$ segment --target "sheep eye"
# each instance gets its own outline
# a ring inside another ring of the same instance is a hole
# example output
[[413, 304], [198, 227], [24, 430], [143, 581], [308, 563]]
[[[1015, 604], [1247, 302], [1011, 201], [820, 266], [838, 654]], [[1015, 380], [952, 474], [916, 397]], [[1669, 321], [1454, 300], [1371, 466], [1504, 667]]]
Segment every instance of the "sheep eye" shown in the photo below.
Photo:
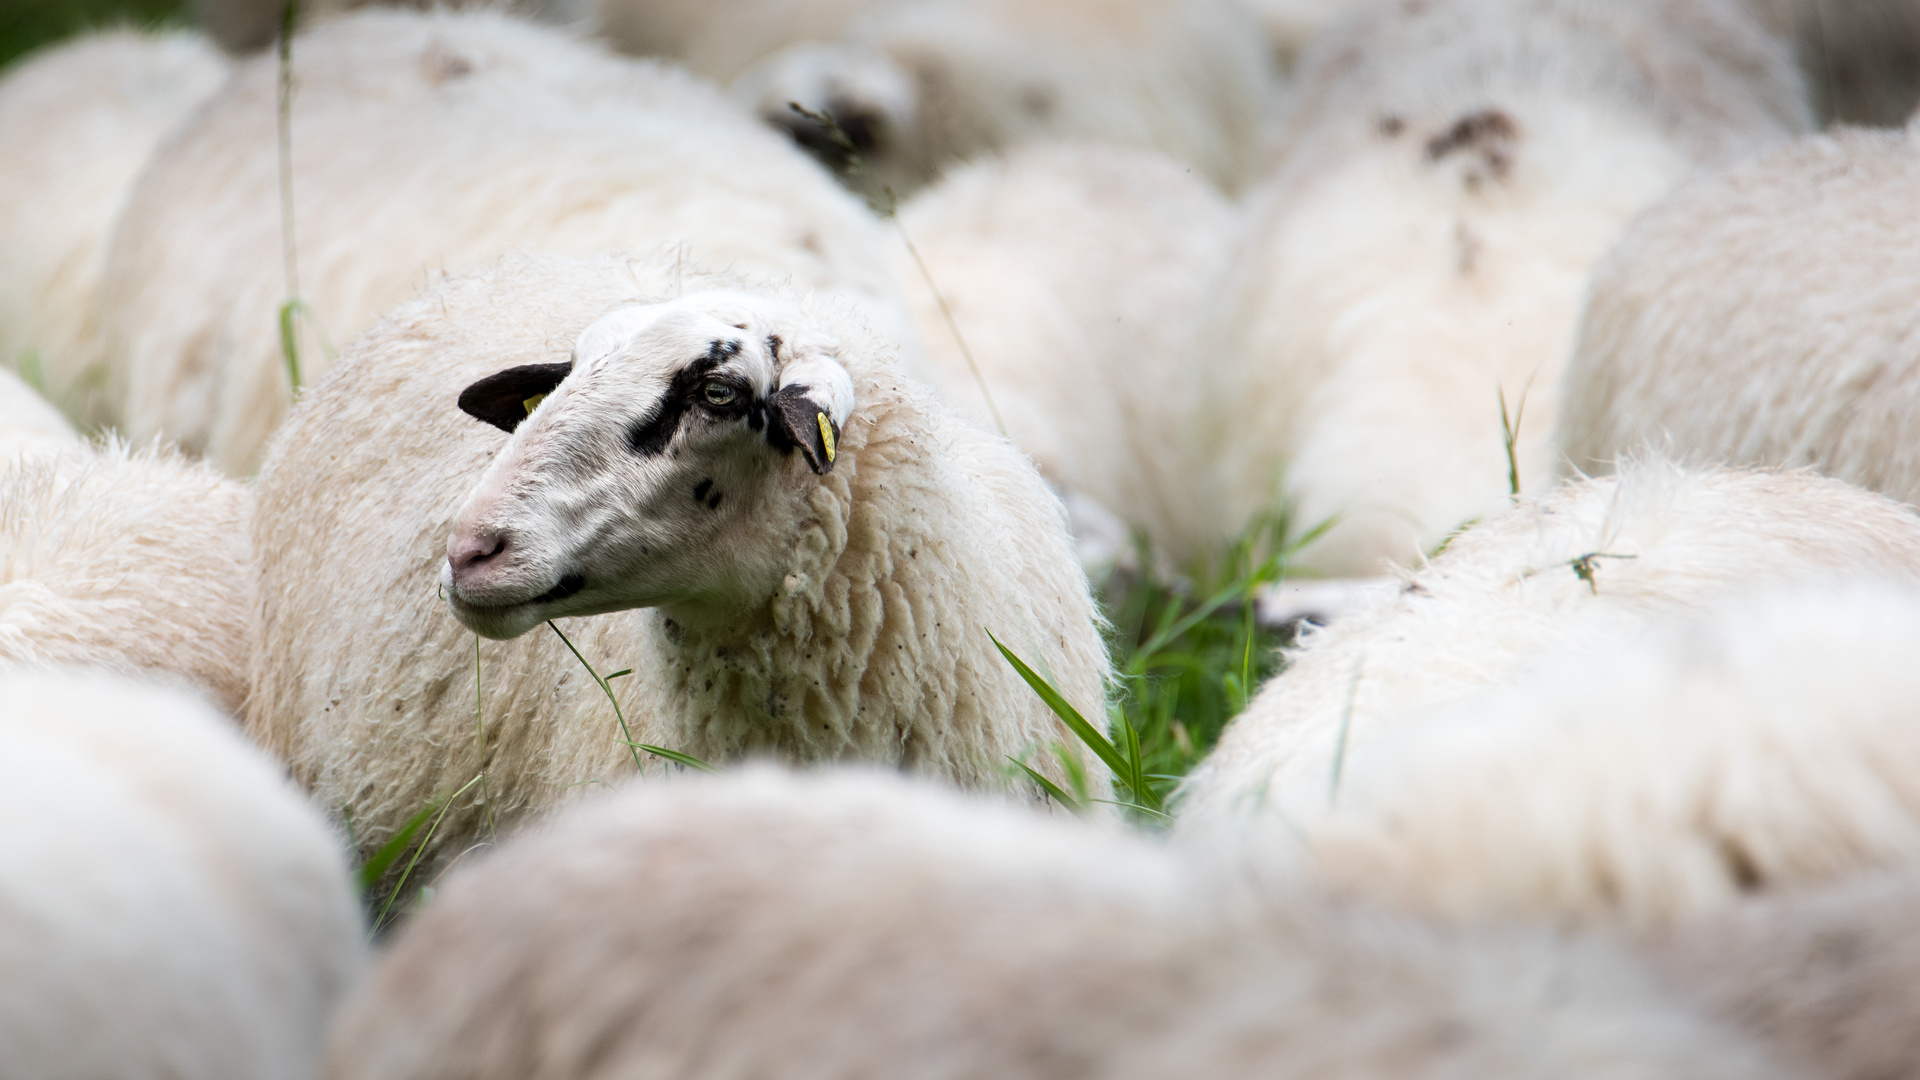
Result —
[[724, 406], [733, 402], [737, 396], [737, 391], [733, 388], [721, 383], [707, 383], [704, 388], [704, 398], [707, 403], [717, 406]]

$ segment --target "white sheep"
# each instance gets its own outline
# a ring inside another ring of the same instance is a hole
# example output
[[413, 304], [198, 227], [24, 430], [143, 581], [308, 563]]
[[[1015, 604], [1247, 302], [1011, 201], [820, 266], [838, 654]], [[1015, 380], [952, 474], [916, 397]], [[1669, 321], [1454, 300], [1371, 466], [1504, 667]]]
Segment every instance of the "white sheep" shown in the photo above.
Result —
[[[878, 222], [806, 157], [729, 106], [711, 87], [655, 63], [622, 59], [566, 34], [492, 13], [366, 10], [321, 23], [295, 40], [292, 145], [293, 232], [302, 294], [303, 379], [317, 379], [329, 359], [315, 328], [340, 346], [417, 289], [431, 270], [527, 247], [586, 255], [612, 250], [677, 251], [690, 261], [792, 277], [799, 285], [860, 294], [891, 333], [910, 334], [889, 280]], [[239, 476], [250, 472], [291, 398], [278, 315], [287, 292], [276, 145], [277, 61], [270, 54], [239, 63], [229, 83], [159, 152], [135, 191], [109, 257], [107, 329], [127, 430], [138, 439], [163, 434]]]
[[[1224, 198], [1189, 171], [1151, 152], [1099, 145], [1037, 143], [956, 171], [900, 208], [900, 220], [928, 274], [904, 245], [896, 245], [895, 270], [943, 395], [990, 428], [1000, 422], [1077, 511], [1089, 500], [1151, 536], [1159, 550], [1181, 560], [1219, 537], [1191, 479], [1202, 471], [1199, 429], [1213, 414], [1194, 377], [1201, 313], [1230, 248], [1236, 216]], [[1097, 564], [1117, 554], [1111, 541], [1095, 552], [1077, 513], [1084, 557]], [[959, 330], [958, 339], [944, 320], [943, 299]]]
[[1920, 149], [1903, 133], [1845, 131], [1804, 139], [1728, 171], [1690, 183], [1642, 215], [1596, 273], [1575, 360], [1567, 374], [1559, 439], [1572, 465], [1591, 471], [1609, 470], [1613, 458], [1649, 444], [1682, 459], [1755, 464], [1806, 465], [1909, 502], [1920, 499], [1920, 354], [1920, 217], [1909, 209], [1920, 196]]
[[1242, 911], [1166, 850], [1121, 834], [988, 806], [899, 778], [858, 772], [807, 778], [760, 768], [729, 778], [641, 784], [570, 812], [456, 874], [396, 941], [331, 1033], [328, 1066], [334, 1080], [539, 1077], [1041, 1078], [1202, 1076], [1227, 1080], [1304, 1078], [1774, 1076], [1749, 1047], [1677, 1008], [1636, 965], [1601, 945], [1520, 933], [1440, 935], [1301, 895]]
[[220, 85], [228, 65], [200, 36], [180, 31], [146, 34], [120, 29], [84, 36], [28, 57], [0, 78], [0, 237], [0, 366], [27, 373], [60, 406], [89, 425], [107, 422], [98, 294], [111, 232], [141, 167], [165, 134]]
[[118, 440], [95, 448], [66, 437], [7, 443], [0, 451], [0, 663], [75, 664], [182, 679], [236, 714], [245, 695], [255, 588], [249, 528], [251, 494], [209, 467], [160, 449], [134, 450]]
[[326, 1022], [361, 970], [365, 945], [359, 908], [336, 840], [270, 761], [241, 738], [229, 720], [192, 695], [98, 671], [0, 672], [0, 939], [0, 1076], [52, 1079], [193, 1077], [197, 1080], [308, 1080], [317, 1077]]
[[1615, 630], [1538, 657], [1513, 685], [1407, 719], [1401, 732], [1349, 750], [1336, 800], [1323, 788], [1280, 795], [1276, 806], [1300, 832], [1322, 879], [1411, 908], [1471, 920], [1517, 915], [1652, 930], [1725, 906], [1743, 895], [1819, 884], [1865, 869], [1920, 859], [1920, 672], [1911, 661], [1920, 646], [1920, 599], [1910, 567], [1899, 585], [1825, 586], [1731, 599], [1707, 611]]
[[830, 151], [817, 124], [791, 111], [790, 102], [834, 117], [881, 181], [899, 195], [931, 181], [947, 166], [1035, 137], [1096, 139], [1150, 148], [1181, 161], [1229, 192], [1249, 181], [1259, 147], [1270, 69], [1258, 24], [1231, 0], [1113, 0], [1092, 4], [1056, 0], [902, 0], [863, 12], [832, 42], [803, 42], [766, 58], [732, 81], [734, 98], [808, 143]]
[[44, 397], [11, 371], [0, 367], [0, 448], [7, 448], [20, 441], [77, 444], [80, 438], [69, 422]]
[[[1436, 0], [1420, 3], [1367, 3], [1315, 41], [1301, 65], [1276, 171], [1250, 199], [1247, 244], [1213, 322], [1222, 332], [1199, 374], [1212, 378], [1222, 495], [1232, 521], [1246, 521], [1279, 498], [1307, 523], [1339, 519], [1295, 564], [1332, 577], [1378, 573], [1384, 559], [1407, 566], [1465, 521], [1497, 510], [1516, 479], [1522, 491], [1540, 491], [1555, 471], [1549, 436], [1588, 271], [1633, 214], [1699, 165], [1743, 153], [1807, 128], [1811, 121], [1791, 55], [1731, 0]], [[1503, 441], [1501, 395], [1518, 434], [1511, 462]]]
[[[255, 653], [247, 725], [329, 809], [349, 813], [369, 851], [421, 809], [487, 774], [437, 828], [433, 850], [447, 854], [590, 783], [631, 775], [643, 757], [627, 740], [719, 761], [753, 756], [882, 762], [970, 787], [1007, 787], [1015, 756], [1072, 790], [1053, 745], [1061, 743], [1094, 797], [1106, 795], [1107, 774], [994, 649], [991, 631], [1099, 723], [1109, 669], [1100, 626], [1055, 498], [1018, 450], [937, 405], [898, 373], [886, 346], [846, 309], [677, 263], [525, 256], [438, 284], [388, 317], [307, 394], [276, 441], [256, 488], [263, 633]], [[545, 620], [553, 618], [602, 674], [634, 669], [616, 682], [624, 722]], [[455, 613], [489, 636], [537, 633], [482, 647], [437, 594], [443, 570]], [[455, 408], [455, 401], [509, 425], [548, 395], [512, 438]]]
[[1858, 875], [1819, 887], [1751, 898], [1688, 922], [1649, 946], [1657, 967], [1687, 996], [1763, 1040], [1776, 1055], [1802, 1075], [1842, 1080], [1909, 1080], [1920, 1075], [1920, 972], [1920, 879], [1911, 865]]
[[1746, 0], [1755, 13], [1784, 38], [1793, 42], [1819, 113], [1835, 123], [1899, 126], [1920, 102], [1920, 6], [1913, 0]]
[[1811, 473], [1682, 469], [1667, 462], [1631, 461], [1618, 476], [1572, 482], [1461, 532], [1424, 569], [1405, 575], [1401, 588], [1304, 637], [1281, 674], [1269, 682], [1185, 783], [1179, 816], [1183, 830], [1234, 829], [1244, 820], [1282, 814], [1294, 797], [1324, 806], [1337, 786], [1344, 758], [1395, 742], [1420, 726], [1423, 713], [1514, 683], [1534, 658], [1609, 630], [1631, 632], [1663, 613], [1697, 608], [1732, 590], [1773, 587], [1850, 575], [1881, 575], [1891, 580], [1920, 581], [1920, 515], [1887, 499]]

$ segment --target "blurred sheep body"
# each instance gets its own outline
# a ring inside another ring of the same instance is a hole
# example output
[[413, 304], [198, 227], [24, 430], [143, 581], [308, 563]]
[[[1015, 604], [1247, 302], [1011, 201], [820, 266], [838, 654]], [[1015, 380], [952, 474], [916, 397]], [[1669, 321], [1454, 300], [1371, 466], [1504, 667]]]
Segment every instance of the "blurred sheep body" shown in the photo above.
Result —
[[1920, 285], [1920, 150], [1902, 133], [1847, 131], [1802, 140], [1723, 173], [1700, 178], [1662, 201], [1637, 221], [1596, 274], [1576, 357], [1567, 375], [1559, 438], [1570, 463], [1586, 471], [1607, 471], [1615, 457], [1650, 444], [1681, 459], [1749, 464], [1806, 465], [1911, 503], [1920, 497], [1920, 315], [1912, 301]]
[[1303, 833], [1322, 879], [1413, 909], [1468, 920], [1521, 916], [1653, 931], [1731, 904], [1746, 895], [1821, 884], [1864, 870], [1920, 859], [1920, 675], [1911, 659], [1920, 648], [1920, 595], [1909, 572], [1902, 586], [1830, 584], [1736, 599], [1646, 627], [1626, 627], [1541, 658], [1513, 685], [1410, 719], [1403, 734], [1353, 750], [1346, 758], [1337, 807], [1329, 809], [1324, 790], [1312, 792], [1314, 809], [1282, 799], [1279, 807]]
[[1405, 575], [1403, 587], [1304, 637], [1283, 673], [1269, 682], [1187, 781], [1179, 816], [1183, 829], [1236, 828], [1245, 821], [1285, 815], [1297, 792], [1325, 803], [1336, 783], [1335, 763], [1418, 729], [1420, 715], [1514, 682], [1534, 658], [1610, 630], [1630, 631], [1662, 613], [1695, 608], [1731, 591], [1876, 574], [1897, 581], [1920, 581], [1920, 516], [1888, 499], [1814, 474], [1685, 469], [1661, 461], [1636, 461], [1614, 477], [1571, 482], [1460, 532], [1426, 568]]
[[0, 448], [6, 448], [19, 441], [77, 444], [80, 438], [66, 418], [40, 394], [11, 371], [0, 367]]
[[[1549, 437], [1589, 268], [1635, 213], [1695, 168], [1783, 139], [1811, 125], [1798, 74], [1784, 44], [1768, 35], [1733, 1], [1441, 0], [1417, 5], [1382, 1], [1363, 6], [1320, 37], [1303, 60], [1274, 175], [1249, 200], [1248, 240], [1215, 322], [1223, 334], [1204, 373], [1214, 376], [1223, 495], [1233, 519], [1244, 521], [1279, 498], [1305, 523], [1340, 518], [1297, 562], [1329, 576], [1376, 574], [1384, 561], [1409, 566], [1461, 523], [1497, 509], [1516, 480], [1521, 491], [1539, 491], [1554, 473]], [[1501, 398], [1518, 430], [1512, 463], [1503, 444]]]
[[95, 448], [69, 438], [10, 444], [0, 451], [0, 663], [81, 665], [181, 679], [210, 696], [221, 707], [236, 714], [245, 695], [255, 588], [249, 529], [251, 493], [209, 467], [159, 449], [136, 451], [117, 441]]
[[1678, 988], [1718, 1016], [1753, 1033], [1800, 1074], [1835, 1080], [1912, 1080], [1920, 1070], [1920, 898], [1920, 881], [1910, 863], [1900, 868], [1857, 875], [1820, 887], [1752, 898], [1681, 925], [1651, 946], [1657, 966]]
[[[669, 67], [618, 58], [563, 33], [490, 13], [367, 10], [321, 23], [294, 42], [292, 178], [303, 316], [302, 376], [310, 382], [326, 368], [325, 338], [344, 345], [383, 312], [413, 294], [431, 270], [527, 247], [588, 256], [611, 250], [676, 251], [691, 261], [791, 277], [798, 285], [861, 294], [891, 331], [908, 332], [887, 274], [879, 227], [867, 211], [797, 150], [732, 109], [714, 90]], [[238, 476], [250, 472], [291, 399], [277, 316], [287, 293], [276, 146], [277, 61], [264, 55], [239, 63], [227, 86], [161, 150], [136, 189], [110, 255], [107, 295], [115, 393], [134, 437], [165, 435]]]
[[1519, 934], [1448, 937], [1304, 897], [1241, 915], [1164, 850], [1122, 834], [981, 805], [895, 777], [860, 775], [802, 778], [761, 769], [726, 778], [643, 785], [569, 813], [451, 879], [432, 907], [407, 927], [330, 1036], [329, 1075], [337, 1080], [522, 1077], [1008, 1078], [1207, 1076], [1227, 1080], [1321, 1077], [1775, 1075], [1747, 1046], [1670, 1005], [1641, 969], [1598, 945]]
[[[1182, 560], [1213, 538], [1191, 478], [1204, 469], [1197, 459], [1206, 406], [1194, 377], [1201, 311], [1231, 245], [1235, 217], [1224, 197], [1168, 159], [1134, 149], [1088, 145], [1036, 144], [957, 171], [901, 208], [900, 219], [940, 292], [936, 297], [903, 244], [896, 249], [895, 267], [942, 393], [988, 427], [1003, 419], [1009, 434], [1067, 497], [1070, 512], [1083, 497], [1149, 534], [1158, 550]], [[939, 307], [944, 298], [980, 374], [977, 379]]]
[[99, 290], [112, 230], [139, 172], [160, 139], [218, 87], [228, 65], [200, 36], [183, 32], [146, 34], [114, 29], [86, 36], [33, 55], [8, 71], [0, 83], [0, 234], [7, 241], [0, 245], [0, 365], [29, 374], [56, 404], [87, 424], [107, 423]]
[[947, 167], [1037, 137], [1107, 141], [1155, 150], [1184, 163], [1226, 191], [1237, 191], [1253, 177], [1271, 74], [1258, 23], [1229, 0], [904, 0], [878, 6], [852, 20], [834, 41], [797, 43], [741, 73], [732, 83], [733, 97], [804, 140], [818, 141], [819, 128], [790, 111], [790, 102], [837, 118], [882, 183], [900, 195], [932, 181]]
[[333, 835], [269, 762], [204, 702], [177, 690], [79, 669], [60, 672], [0, 672], [0, 955], [8, 975], [0, 987], [0, 1075], [57, 1080], [110, 1077], [193, 1077], [199, 1080], [307, 1080], [317, 1076], [326, 1021], [363, 966], [364, 941], [359, 906]]
[[[1079, 745], [994, 650], [989, 631], [1049, 677], [1086, 714], [1099, 715], [1109, 671], [1100, 625], [1055, 497], [1017, 449], [971, 426], [901, 377], [884, 344], [851, 312], [775, 290], [756, 294], [803, 311], [807, 330], [786, 332], [788, 348], [807, 335], [835, 338], [857, 402], [839, 434], [837, 466], [816, 478], [797, 454], [687, 482], [661, 510], [619, 497], [593, 506], [635, 505], [642, 518], [692, 537], [689, 572], [769, 582], [770, 599], [648, 601], [661, 606], [561, 621], [571, 640], [604, 673], [634, 669], [615, 684], [633, 740], [716, 761], [766, 755], [793, 761], [874, 760], [974, 788], [1007, 785], [1013, 755], [1067, 785], [1051, 744]], [[510, 365], [565, 360], [581, 331], [615, 309], [752, 284], [678, 263], [516, 256], [487, 271], [445, 279], [382, 321], [305, 397], [274, 445], [257, 487], [263, 623], [251, 680], [248, 726], [330, 810], [350, 811], [362, 846], [371, 851], [424, 805], [455, 793], [486, 768], [486, 804], [459, 802], [433, 837], [443, 854], [589, 783], [629, 776], [637, 763], [606, 699], [564, 644], [543, 627], [515, 641], [478, 645], [436, 593], [461, 507], [503, 448], [502, 433], [455, 409], [462, 387]], [[557, 388], [533, 420], [535, 444], [569, 439], [566, 416], [591, 416], [595, 393], [614, 408], [643, 407], [654, 389]], [[675, 444], [652, 460], [669, 471], [696, 449]], [[1103, 796], [1105, 769], [1080, 750], [1085, 775]], [[567, 494], [575, 485], [559, 481], [515, 488]], [[530, 447], [523, 431], [506, 442], [509, 456]], [[632, 457], [615, 433], [606, 452]], [[758, 504], [746, 494], [757, 483], [770, 489]]]

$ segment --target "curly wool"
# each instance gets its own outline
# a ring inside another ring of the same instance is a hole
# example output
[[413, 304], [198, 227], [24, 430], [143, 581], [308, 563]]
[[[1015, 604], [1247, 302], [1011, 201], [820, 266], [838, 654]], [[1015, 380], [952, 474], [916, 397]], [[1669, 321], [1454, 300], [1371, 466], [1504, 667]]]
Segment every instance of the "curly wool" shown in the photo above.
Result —
[[1419, 727], [1423, 713], [1514, 682], [1534, 658], [1610, 630], [1630, 632], [1660, 614], [1697, 608], [1731, 592], [1874, 575], [1901, 582], [1920, 581], [1920, 515], [1885, 498], [1812, 473], [1687, 469], [1655, 459], [1628, 463], [1617, 476], [1571, 481], [1547, 496], [1529, 499], [1458, 534], [1426, 568], [1404, 575], [1402, 588], [1303, 638], [1282, 674], [1270, 681], [1186, 782], [1179, 814], [1183, 830], [1225, 827], [1283, 812], [1285, 800], [1297, 797], [1324, 807], [1335, 782], [1335, 761], [1392, 743]]
[[159, 449], [135, 450], [118, 440], [95, 448], [69, 440], [37, 440], [0, 450], [0, 662], [40, 665], [81, 664], [123, 672], [173, 676], [196, 687], [236, 715], [245, 695], [255, 584], [249, 526], [252, 499], [247, 489], [204, 466]]
[[[331, 811], [351, 812], [363, 849], [371, 851], [423, 807], [485, 776], [434, 833], [433, 850], [456, 853], [489, 830], [592, 784], [632, 774], [635, 763], [607, 700], [554, 633], [480, 644], [464, 630], [435, 594], [454, 517], [506, 435], [459, 412], [453, 399], [475, 379], [516, 364], [564, 361], [579, 331], [612, 308], [704, 289], [762, 287], [677, 263], [523, 255], [486, 270], [445, 278], [366, 335], [302, 401], [274, 444], [258, 484], [262, 628], [253, 668], [247, 725]], [[962, 422], [900, 376], [887, 345], [836, 304], [787, 294], [838, 340], [858, 397], [832, 472], [816, 479], [796, 455], [785, 460], [791, 501], [763, 510], [759, 536], [791, 561], [781, 594], [730, 621], [683, 627], [655, 608], [560, 622], [600, 673], [634, 669], [614, 684], [634, 741], [720, 761], [769, 754], [789, 761], [875, 760], [972, 788], [1005, 786], [1013, 755], [1069, 785], [1051, 746], [1079, 744], [995, 651], [989, 630], [1040, 670], [1086, 715], [1100, 716], [1109, 669], [1098, 615], [1068, 540], [1059, 503], [1017, 449]], [[1083, 748], [1073, 752], [1096, 794], [1105, 794], [1106, 771]]]

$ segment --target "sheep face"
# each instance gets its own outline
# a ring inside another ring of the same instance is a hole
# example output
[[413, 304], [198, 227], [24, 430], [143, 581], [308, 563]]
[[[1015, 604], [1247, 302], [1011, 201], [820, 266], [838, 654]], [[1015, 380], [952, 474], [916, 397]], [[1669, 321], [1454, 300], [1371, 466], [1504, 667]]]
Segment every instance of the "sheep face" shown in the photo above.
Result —
[[709, 293], [613, 312], [582, 332], [569, 363], [512, 368], [477, 382], [460, 395], [461, 409], [512, 433], [464, 505], [449, 541], [443, 582], [452, 612], [470, 629], [492, 638], [512, 638], [551, 618], [654, 606], [674, 607], [677, 618], [726, 618], [773, 593], [786, 572], [791, 526], [812, 476], [832, 469], [840, 429], [854, 406], [851, 378], [834, 356], [835, 344], [812, 330], [796, 310], [776, 300], [740, 294]]

